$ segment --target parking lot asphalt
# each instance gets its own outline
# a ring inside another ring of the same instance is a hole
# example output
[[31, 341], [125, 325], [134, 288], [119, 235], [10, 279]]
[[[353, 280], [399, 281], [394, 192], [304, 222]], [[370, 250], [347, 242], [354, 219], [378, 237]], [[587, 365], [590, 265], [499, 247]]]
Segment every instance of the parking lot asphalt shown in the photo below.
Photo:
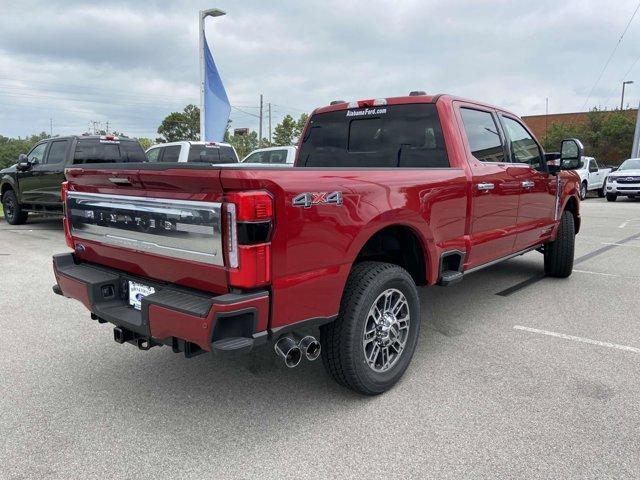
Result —
[[0, 478], [217, 478], [351, 478], [374, 477], [421, 478], [640, 478], [640, 201], [619, 200], [614, 204], [594, 197], [582, 202], [582, 232], [578, 235], [574, 275], [565, 280], [542, 278], [542, 257], [537, 251], [467, 276], [458, 286], [422, 289], [422, 333], [412, 364], [401, 382], [392, 391], [372, 399], [358, 396], [332, 382], [319, 361], [288, 370], [267, 346], [236, 360], [205, 354], [189, 360], [163, 347], [144, 352], [113, 342], [111, 327], [93, 322], [82, 304], [52, 294], [51, 255], [67, 251], [59, 219], [37, 219], [15, 228], [0, 220], [0, 326], [3, 332], [0, 353]]

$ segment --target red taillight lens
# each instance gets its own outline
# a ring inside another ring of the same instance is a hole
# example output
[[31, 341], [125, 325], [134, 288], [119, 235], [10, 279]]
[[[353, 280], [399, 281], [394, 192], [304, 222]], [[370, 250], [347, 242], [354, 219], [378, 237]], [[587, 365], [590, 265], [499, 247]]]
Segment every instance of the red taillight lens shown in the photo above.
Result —
[[67, 214], [68, 183], [68, 181], [66, 181], [61, 184], [61, 196], [63, 207], [64, 214], [63, 221], [63, 227], [65, 238], [66, 245], [72, 249], [76, 249], [72, 238], [69, 220], [69, 216]]
[[230, 285], [241, 288], [251, 288], [268, 284], [271, 280], [270, 269], [270, 241], [273, 219], [273, 197], [265, 191], [230, 192], [226, 198], [226, 233], [225, 246]]

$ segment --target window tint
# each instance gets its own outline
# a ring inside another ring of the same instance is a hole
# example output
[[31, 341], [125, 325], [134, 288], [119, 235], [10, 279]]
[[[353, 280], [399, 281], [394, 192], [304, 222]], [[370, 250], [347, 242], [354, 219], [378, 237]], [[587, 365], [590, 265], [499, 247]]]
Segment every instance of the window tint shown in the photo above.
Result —
[[504, 150], [498, 130], [492, 114], [489, 112], [470, 109], [466, 108], [462, 108], [461, 113], [471, 152], [474, 157], [483, 162], [506, 162]]
[[37, 161], [38, 163], [42, 163], [47, 143], [45, 142], [34, 147], [28, 155], [28, 159], [30, 162]]
[[520, 123], [513, 119], [506, 117], [502, 117], [503, 121], [510, 144], [510, 148], [513, 161], [517, 163], [526, 163], [537, 169], [541, 168], [542, 164], [542, 157], [540, 149], [531, 135]]
[[221, 163], [236, 163], [239, 161], [237, 155], [232, 147], [228, 146], [220, 146], [220, 159]]
[[163, 153], [161, 160], [162, 163], [169, 163], [178, 162], [181, 148], [181, 146], [177, 145], [173, 146], [162, 147]]
[[46, 163], [49, 164], [57, 164], [62, 162], [65, 160], [65, 156], [69, 141], [64, 140], [62, 141], [53, 141], [48, 151]]
[[589, 171], [592, 172], [597, 172], [598, 170], [598, 166], [594, 158], [590, 162], [589, 167]]
[[146, 153], [146, 157], [148, 162], [157, 162], [160, 152], [160, 148], [155, 148], [148, 150]]
[[440, 123], [435, 105], [431, 104], [411, 104], [335, 111], [313, 115], [309, 123], [309, 127], [302, 142], [299, 158], [301, 166], [314, 167], [363, 167], [382, 168], [389, 167], [412, 168], [449, 167], [449, 162]]
[[146, 162], [146, 157], [144, 151], [137, 141], [102, 141], [98, 138], [78, 139], [74, 155], [74, 164], [95, 163], [137, 162]]
[[287, 156], [287, 150], [283, 149], [284, 150], [276, 150], [255, 152], [248, 156], [244, 161], [246, 163], [252, 163], [275, 164], [286, 164]]

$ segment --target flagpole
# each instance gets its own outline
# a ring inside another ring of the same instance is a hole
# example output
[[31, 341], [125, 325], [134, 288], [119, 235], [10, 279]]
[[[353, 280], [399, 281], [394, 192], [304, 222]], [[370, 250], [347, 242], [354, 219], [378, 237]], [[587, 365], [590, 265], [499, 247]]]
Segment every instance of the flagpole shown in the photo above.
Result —
[[213, 9], [203, 10], [199, 11], [199, 62], [200, 84], [200, 141], [206, 141], [205, 130], [205, 114], [206, 116], [204, 101], [205, 103], [205, 57], [204, 48], [206, 39], [204, 30], [205, 26], [205, 18], [208, 16], [215, 17], [224, 15], [227, 13], [214, 7]]

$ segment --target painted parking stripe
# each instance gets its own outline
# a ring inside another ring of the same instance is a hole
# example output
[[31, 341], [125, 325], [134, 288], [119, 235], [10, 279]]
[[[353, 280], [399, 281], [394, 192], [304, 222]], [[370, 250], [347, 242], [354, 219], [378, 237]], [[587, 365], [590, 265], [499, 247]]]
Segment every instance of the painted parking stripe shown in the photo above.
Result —
[[[616, 248], [621, 245], [640, 238], [640, 232], [620, 240], [614, 244], [605, 245], [574, 260], [574, 265], [577, 265], [585, 261]], [[506, 297], [527, 287], [537, 283], [547, 277], [541, 274], [528, 278], [530, 279], [525, 280], [506, 289], [496, 293], [496, 295]]]
[[517, 325], [512, 328], [518, 330], [549, 336], [582, 343], [616, 349], [633, 353], [640, 354], [640, 348], [600, 341], [582, 337], [544, 330]]

